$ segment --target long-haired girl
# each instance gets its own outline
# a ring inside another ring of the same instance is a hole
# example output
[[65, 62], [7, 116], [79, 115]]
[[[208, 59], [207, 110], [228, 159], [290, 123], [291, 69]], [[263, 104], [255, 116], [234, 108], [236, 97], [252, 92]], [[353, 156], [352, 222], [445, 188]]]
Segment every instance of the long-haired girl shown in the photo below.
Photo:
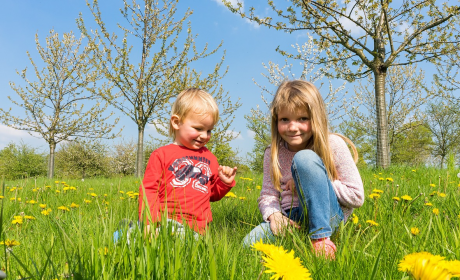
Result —
[[[364, 195], [363, 184], [356, 165], [358, 155], [355, 147], [349, 139], [341, 135], [329, 132], [328, 121], [324, 102], [318, 90], [312, 83], [300, 80], [284, 81], [279, 87], [271, 105], [271, 128], [272, 140], [271, 144], [266, 150], [264, 156], [264, 171], [263, 186], [258, 201], [260, 210], [265, 222], [253, 229], [244, 239], [244, 244], [249, 245], [263, 239], [273, 241], [276, 235], [281, 235], [289, 225], [306, 227], [312, 243], [312, 250], [318, 255], [323, 255], [329, 258], [335, 258], [336, 245], [329, 239], [341, 222], [345, 222], [355, 208], [360, 207], [364, 201]], [[346, 142], [352, 147], [354, 158], [352, 156]]]

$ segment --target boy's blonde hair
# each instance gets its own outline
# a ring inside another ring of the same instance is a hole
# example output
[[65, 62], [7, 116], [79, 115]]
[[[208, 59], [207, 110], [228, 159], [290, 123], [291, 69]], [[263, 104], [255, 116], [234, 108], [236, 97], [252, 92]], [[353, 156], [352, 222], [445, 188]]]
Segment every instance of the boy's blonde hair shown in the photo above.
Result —
[[[310, 82], [300, 80], [284, 81], [279, 87], [270, 108], [271, 112], [271, 132], [272, 136], [271, 149], [271, 178], [275, 188], [281, 191], [280, 182], [281, 176], [280, 166], [278, 158], [279, 152], [279, 145], [283, 142], [278, 130], [278, 114], [281, 108], [291, 111], [297, 111], [299, 110], [306, 111], [310, 119], [312, 132], [312, 136], [308, 141], [306, 148], [314, 151], [322, 160], [326, 168], [328, 175], [331, 180], [336, 180], [338, 175], [335, 166], [331, 149], [329, 143], [329, 134], [328, 121], [325, 104], [321, 95], [316, 87]], [[353, 151], [355, 163], [356, 163], [358, 154], [355, 145], [347, 138], [339, 134], [336, 134], [346, 141], [351, 147]]]
[[[213, 119], [215, 125], [218, 121], [219, 117], [219, 110], [217, 105], [214, 99], [210, 94], [205, 91], [201, 89], [195, 88], [188, 88], [190, 89], [183, 90], [177, 97], [172, 106], [171, 116], [175, 115], [178, 116], [181, 122], [185, 119], [190, 112], [201, 115], [209, 114]], [[169, 136], [175, 139], [175, 131], [170, 120], [169, 127]]]

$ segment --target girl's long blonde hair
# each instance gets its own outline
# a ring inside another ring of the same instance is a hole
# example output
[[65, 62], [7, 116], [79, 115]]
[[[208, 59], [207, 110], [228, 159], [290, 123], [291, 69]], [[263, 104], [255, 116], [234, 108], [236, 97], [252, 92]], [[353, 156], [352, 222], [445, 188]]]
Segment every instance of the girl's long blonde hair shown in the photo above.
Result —
[[[271, 149], [271, 178], [274, 185], [277, 190], [281, 191], [280, 182], [282, 175], [281, 176], [280, 166], [278, 158], [279, 154], [279, 145], [283, 142], [278, 130], [278, 114], [281, 108], [292, 111], [302, 110], [306, 110], [310, 118], [312, 130], [312, 136], [306, 144], [306, 149], [311, 149], [321, 158], [326, 168], [330, 180], [336, 180], [338, 176], [329, 142], [329, 135], [328, 120], [325, 105], [323, 99], [318, 90], [312, 83], [300, 80], [284, 81], [279, 87], [273, 100], [270, 108], [271, 114], [271, 132], [272, 136]], [[358, 159], [358, 153], [354, 144], [349, 139], [342, 135], [334, 133], [346, 141], [352, 147], [355, 164]]]

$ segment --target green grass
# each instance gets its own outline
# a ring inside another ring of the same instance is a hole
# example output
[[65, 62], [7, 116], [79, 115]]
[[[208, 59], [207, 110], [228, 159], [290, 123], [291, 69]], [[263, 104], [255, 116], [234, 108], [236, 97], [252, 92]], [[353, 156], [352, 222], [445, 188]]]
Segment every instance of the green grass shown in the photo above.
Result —
[[[148, 240], [138, 229], [133, 232], [128, 246], [125, 235], [117, 244], [113, 243], [113, 233], [122, 219], [137, 220], [138, 201], [136, 197], [130, 198], [125, 192], [138, 192], [139, 181], [135, 178], [87, 179], [86, 181], [58, 179], [77, 189], [64, 191], [65, 186], [43, 178], [4, 182], [1, 204], [1, 240], [14, 239], [21, 244], [10, 249], [1, 245], [0, 269], [6, 271], [9, 279], [25, 278], [42, 279], [61, 279], [71, 277], [75, 279], [270, 279], [270, 274], [265, 273], [260, 253], [241, 246], [241, 241], [251, 229], [262, 221], [257, 204], [258, 188], [262, 183], [262, 175], [240, 175], [253, 180], [237, 179], [237, 184], [233, 191], [239, 198], [226, 198], [212, 204], [213, 219], [207, 235], [196, 241], [189, 231], [184, 238], [175, 238], [165, 224], [158, 237]], [[409, 168], [391, 168], [385, 171], [361, 170], [366, 196], [364, 206], [354, 211], [360, 221], [355, 225], [351, 220], [341, 227], [335, 239], [338, 249], [336, 261], [329, 261], [312, 256], [308, 235], [303, 231], [296, 231], [278, 239], [275, 244], [294, 251], [311, 273], [313, 279], [403, 279], [408, 275], [398, 271], [398, 262], [408, 253], [424, 251], [445, 256], [447, 260], [460, 259], [460, 204], [460, 182], [453, 171], [422, 168], [414, 172]], [[23, 219], [23, 224], [11, 224], [16, 216], [31, 216], [36, 219], [29, 220]], [[375, 189], [383, 190], [381, 197], [374, 200], [368, 196]], [[414, 200], [396, 202], [392, 197], [410, 195]], [[39, 204], [47, 204], [46, 208], [52, 208], [50, 215], [43, 215]], [[410, 233], [413, 227], [419, 228], [420, 232], [416, 237]], [[366, 220], [374, 220], [379, 226], [369, 226]], [[70, 211], [58, 210], [58, 206], [67, 206]], [[433, 214], [433, 208], [439, 208], [439, 215]], [[445, 198], [432, 191], [446, 193]], [[75, 209], [70, 207], [71, 203], [79, 204]], [[424, 206], [428, 201], [434, 206]]]

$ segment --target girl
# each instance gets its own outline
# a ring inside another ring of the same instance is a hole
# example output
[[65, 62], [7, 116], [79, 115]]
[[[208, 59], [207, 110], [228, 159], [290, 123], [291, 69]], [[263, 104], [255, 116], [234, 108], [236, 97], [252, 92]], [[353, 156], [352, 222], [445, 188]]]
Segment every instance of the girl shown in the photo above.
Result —
[[[336, 245], [329, 239], [341, 221], [345, 222], [355, 208], [360, 207], [364, 201], [364, 193], [362, 181], [356, 165], [357, 157], [357, 152], [355, 147], [349, 139], [341, 135], [328, 132], [328, 122], [324, 102], [318, 90], [312, 83], [299, 80], [283, 82], [279, 87], [270, 108], [272, 116], [271, 126], [272, 142], [265, 152], [264, 157], [264, 171], [263, 186], [258, 201], [260, 210], [265, 222], [253, 229], [245, 238], [243, 242], [248, 246], [262, 239], [274, 240], [276, 235], [282, 234], [289, 225], [299, 228], [299, 223], [308, 230], [312, 243], [312, 250], [318, 255], [324, 255], [328, 258], [335, 258]], [[354, 154], [353, 158], [345, 142], [350, 144]]]

